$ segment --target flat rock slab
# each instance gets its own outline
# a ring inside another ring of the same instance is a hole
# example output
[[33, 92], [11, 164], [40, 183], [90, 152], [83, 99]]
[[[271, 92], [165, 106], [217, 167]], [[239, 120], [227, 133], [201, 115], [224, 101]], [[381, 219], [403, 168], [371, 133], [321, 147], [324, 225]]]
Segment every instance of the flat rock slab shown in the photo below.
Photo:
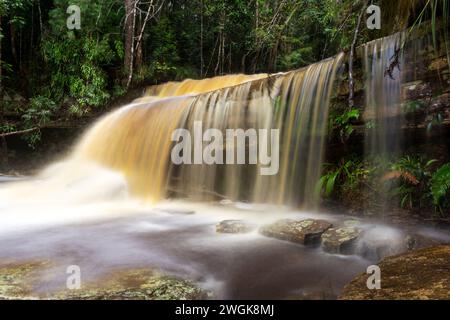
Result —
[[369, 290], [367, 287], [367, 280], [369, 276], [365, 273], [358, 276], [351, 282], [346, 285], [340, 297], [341, 300], [380, 299], [385, 299], [389, 300], [400, 299], [419, 299], [423, 300], [428, 299], [450, 299], [450, 246], [438, 246], [422, 249], [404, 254], [386, 258], [378, 264], [381, 271], [381, 289], [377, 290]]
[[49, 262], [27, 262], [15, 264], [0, 265], [0, 300], [48, 299], [53, 300], [172, 300], [191, 300], [204, 299], [208, 298], [208, 293], [199, 288], [189, 281], [161, 274], [148, 269], [119, 270], [106, 275], [94, 281], [82, 282], [80, 289], [68, 290], [63, 283], [50, 291], [44, 290], [35, 291], [35, 288], [41, 287], [43, 274], [54, 275], [50, 270], [53, 265]]
[[331, 253], [342, 254], [350, 254], [354, 253], [354, 244], [361, 232], [360, 230], [354, 227], [344, 227], [342, 228], [331, 228], [324, 232], [321, 237], [324, 251]]
[[254, 228], [252, 225], [242, 220], [225, 220], [223, 221], [222, 221], [216, 225], [216, 232], [221, 233], [225, 233], [238, 234], [251, 232]]
[[283, 219], [272, 224], [261, 227], [259, 231], [263, 235], [274, 238], [307, 245], [316, 244], [320, 243], [320, 237], [325, 231], [332, 227], [332, 224], [324, 220], [307, 219], [303, 220]]

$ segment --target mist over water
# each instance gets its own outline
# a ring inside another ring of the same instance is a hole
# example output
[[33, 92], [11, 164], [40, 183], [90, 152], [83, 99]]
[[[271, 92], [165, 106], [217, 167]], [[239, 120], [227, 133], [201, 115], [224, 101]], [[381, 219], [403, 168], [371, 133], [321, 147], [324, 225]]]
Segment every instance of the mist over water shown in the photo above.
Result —
[[[182, 200], [166, 200], [153, 205], [131, 195], [125, 178], [119, 173], [94, 165], [87, 165], [83, 168], [71, 168], [73, 162], [52, 165], [39, 176], [31, 180], [0, 184], [0, 204], [2, 215], [0, 234], [0, 262], [38, 261], [52, 261], [52, 267], [44, 272], [37, 292], [61, 289], [65, 285], [67, 265], [80, 265], [84, 281], [95, 280], [115, 270], [144, 267], [162, 271], [177, 276], [194, 280], [202, 287], [213, 292], [216, 299], [298, 298], [312, 295], [328, 298], [335, 298], [345, 284], [377, 259], [364, 246], [380, 243], [389, 246], [393, 253], [404, 249], [395, 247], [402, 243], [403, 232], [397, 228], [340, 215], [295, 210], [284, 207], [245, 203], [221, 202], [201, 203]], [[311, 218], [328, 220], [337, 226], [343, 226], [349, 220], [365, 231], [358, 243], [359, 254], [348, 256], [327, 254], [319, 247], [307, 247], [265, 237], [257, 232], [258, 227], [284, 218], [299, 219]], [[219, 221], [227, 219], [243, 219], [255, 227], [253, 232], [241, 235], [216, 233], [215, 226]]]

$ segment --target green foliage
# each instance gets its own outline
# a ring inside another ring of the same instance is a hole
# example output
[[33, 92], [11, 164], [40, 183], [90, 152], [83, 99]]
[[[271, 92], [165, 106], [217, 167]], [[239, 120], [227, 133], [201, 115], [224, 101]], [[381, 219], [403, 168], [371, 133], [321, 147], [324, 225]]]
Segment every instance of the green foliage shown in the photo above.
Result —
[[427, 191], [427, 186], [431, 177], [431, 167], [437, 160], [426, 160], [422, 157], [404, 156], [391, 165], [391, 172], [385, 175], [385, 180], [389, 181], [394, 179], [400, 182], [398, 184], [392, 191], [394, 196], [398, 196], [400, 200], [400, 206], [412, 208], [415, 206], [421, 207], [428, 196]]
[[404, 105], [403, 108], [403, 112], [406, 113], [413, 113], [420, 110], [424, 107], [424, 103], [421, 101], [410, 101]]
[[42, 96], [38, 96], [31, 99], [28, 107], [22, 117], [27, 128], [37, 127], [37, 126], [41, 127], [45, 125], [50, 121], [52, 113], [56, 108], [55, 102], [46, 97]]
[[314, 62], [314, 56], [312, 47], [304, 47], [293, 51], [287, 54], [280, 57], [279, 60], [278, 65], [281, 70], [290, 70], [305, 66]]
[[0, 124], [0, 133], [7, 133], [16, 131], [16, 126], [14, 124], [7, 122], [5, 122]]
[[112, 2], [103, 0], [94, 2], [83, 0], [77, 1], [83, 15], [81, 31], [68, 31], [65, 24], [67, 18], [66, 9], [69, 4], [74, 4], [73, 1], [63, 0], [58, 0], [54, 9], [49, 12], [50, 17], [51, 33], [42, 40], [42, 54], [47, 65], [51, 66], [51, 77], [49, 89], [50, 96], [57, 101], [61, 101], [66, 94], [71, 97], [77, 102], [68, 109], [71, 113], [79, 116], [88, 112], [90, 107], [97, 107], [103, 105], [110, 97], [108, 86], [109, 82], [106, 68], [114, 62], [118, 63], [123, 56], [123, 47], [118, 37], [104, 31], [108, 30], [119, 32], [118, 26], [114, 24], [110, 25], [114, 20], [114, 15], [119, 21], [119, 15], [112, 14], [106, 15], [102, 12], [119, 4], [116, 0]]
[[431, 193], [433, 197], [433, 201], [435, 205], [441, 207], [446, 201], [448, 204], [448, 197], [446, 198], [447, 193], [450, 189], [450, 163], [447, 163], [438, 169], [433, 175], [431, 179], [430, 187]]
[[341, 191], [348, 192], [357, 189], [362, 181], [366, 180], [370, 172], [365, 166], [363, 162], [359, 159], [355, 158], [346, 161], [342, 160], [340, 164], [336, 166], [330, 164], [326, 164], [326, 173], [320, 179], [316, 186], [316, 193], [324, 195], [325, 197], [329, 197], [333, 194]]
[[55, 102], [48, 98], [44, 96], [38, 96], [32, 99], [31, 99], [28, 107], [22, 116], [23, 122], [26, 130], [27, 129], [35, 128], [38, 129], [22, 137], [29, 143], [27, 144], [33, 149], [40, 140], [41, 136], [40, 132], [40, 128], [46, 125], [50, 122], [52, 114], [56, 110], [56, 106]]
[[[325, 172], [316, 185], [316, 192], [325, 197], [342, 197], [353, 194], [359, 194], [361, 188], [366, 187], [377, 196], [384, 195], [394, 204], [397, 200], [400, 207], [412, 209], [435, 206], [441, 210], [450, 205], [450, 199], [448, 195], [450, 190], [450, 163], [444, 165], [434, 171], [437, 160], [428, 160], [423, 157], [406, 155], [394, 161], [390, 161], [381, 157], [363, 160], [353, 157], [346, 160], [342, 159], [339, 164], [325, 164]], [[385, 197], [378, 199], [385, 202]]]
[[360, 110], [355, 108], [341, 113], [333, 112], [330, 117], [329, 124], [329, 130], [330, 134], [337, 132], [342, 142], [345, 142], [350, 137], [354, 130], [354, 126], [352, 124], [352, 120], [358, 120], [360, 116]]

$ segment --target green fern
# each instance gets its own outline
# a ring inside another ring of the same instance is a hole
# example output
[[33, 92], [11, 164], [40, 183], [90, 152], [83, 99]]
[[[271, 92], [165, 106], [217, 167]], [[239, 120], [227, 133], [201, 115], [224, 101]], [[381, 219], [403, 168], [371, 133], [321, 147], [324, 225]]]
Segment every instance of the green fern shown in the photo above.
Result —
[[433, 174], [431, 181], [431, 192], [433, 197], [434, 205], [439, 206], [450, 188], [450, 163], [444, 165]]

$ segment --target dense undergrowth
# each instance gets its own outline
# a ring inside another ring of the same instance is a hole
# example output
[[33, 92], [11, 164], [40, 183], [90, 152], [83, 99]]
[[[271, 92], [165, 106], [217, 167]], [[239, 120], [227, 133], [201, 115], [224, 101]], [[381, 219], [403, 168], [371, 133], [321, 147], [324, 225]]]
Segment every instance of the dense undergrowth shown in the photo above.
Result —
[[[355, 155], [351, 155], [342, 159], [336, 164], [325, 164], [325, 172], [317, 185], [317, 189], [324, 197], [337, 199], [352, 206], [356, 203], [362, 203], [362, 199], [368, 199], [369, 206], [380, 208], [386, 205], [395, 206], [412, 210], [431, 209], [438, 215], [447, 216], [450, 208], [450, 163], [439, 164], [437, 160], [415, 155], [405, 155], [399, 158], [379, 157], [366, 157]], [[358, 209], [371, 209], [361, 207]]]

